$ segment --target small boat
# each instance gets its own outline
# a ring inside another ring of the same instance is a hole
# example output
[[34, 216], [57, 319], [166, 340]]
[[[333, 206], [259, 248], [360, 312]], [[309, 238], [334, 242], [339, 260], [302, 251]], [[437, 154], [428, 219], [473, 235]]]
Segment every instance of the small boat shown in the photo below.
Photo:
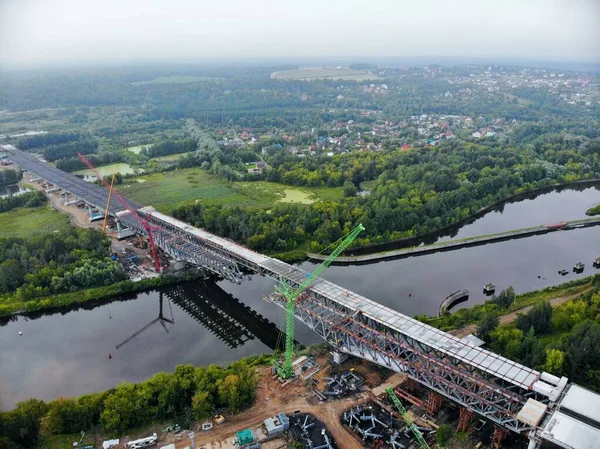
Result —
[[484, 294], [489, 295], [493, 294], [495, 291], [496, 287], [494, 284], [490, 283], [489, 283], [485, 285], [483, 289]]
[[568, 273], [568, 271], [564, 269], [560, 270], [559, 269], [558, 273], [563, 276], [567, 275]]
[[593, 266], [596, 268], [600, 268], [600, 257], [594, 260], [596, 261], [593, 262]]
[[576, 272], [581, 272], [584, 270], [585, 266], [585, 264], [581, 262], [578, 262], [574, 265], [573, 270]]

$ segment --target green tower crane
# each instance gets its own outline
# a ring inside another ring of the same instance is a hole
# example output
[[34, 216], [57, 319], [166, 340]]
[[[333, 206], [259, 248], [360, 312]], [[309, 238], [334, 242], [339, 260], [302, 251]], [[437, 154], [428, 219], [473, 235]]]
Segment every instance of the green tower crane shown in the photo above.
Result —
[[422, 449], [431, 449], [427, 443], [419, 430], [413, 422], [406, 410], [399, 399], [394, 392], [392, 388], [387, 388], [385, 391], [388, 393], [392, 401], [401, 414], [404, 420], [415, 436], [418, 442]]
[[311, 273], [307, 273], [307, 279], [299, 286], [294, 289], [285, 279], [281, 278], [281, 286], [276, 288], [276, 292], [281, 295], [286, 299], [286, 334], [285, 351], [283, 364], [275, 359], [272, 364], [277, 368], [277, 373], [283, 380], [292, 377], [292, 370], [294, 350], [295, 299], [310, 286], [327, 267], [353, 242], [360, 232], [365, 229], [361, 223], [345, 237], [334, 251], [328, 256], [326, 260], [322, 263]]

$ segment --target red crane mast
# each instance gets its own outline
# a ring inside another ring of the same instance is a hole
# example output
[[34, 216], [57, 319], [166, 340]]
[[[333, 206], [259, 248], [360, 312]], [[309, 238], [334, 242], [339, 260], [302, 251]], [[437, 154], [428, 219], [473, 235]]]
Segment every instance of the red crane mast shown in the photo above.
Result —
[[[161, 228], [157, 226], [152, 226], [148, 223], [151, 217], [150, 213], [144, 221], [138, 214], [121, 195], [117, 192], [113, 185], [112, 190], [112, 194], [130, 213], [140, 224], [147, 234], [151, 249], [156, 272], [160, 274], [160, 264], [156, 247], [151, 230], [160, 230]], [[100, 174], [90, 161], [85, 156], [78, 152], [77, 154], [79, 158], [95, 175], [104, 185], [106, 188], [111, 189], [111, 185]]]

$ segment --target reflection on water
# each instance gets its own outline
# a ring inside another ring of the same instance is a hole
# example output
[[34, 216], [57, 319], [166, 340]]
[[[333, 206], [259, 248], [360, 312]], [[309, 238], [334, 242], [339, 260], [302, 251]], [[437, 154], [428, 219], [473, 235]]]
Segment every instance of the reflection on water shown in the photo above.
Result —
[[438, 242], [496, 233], [562, 221], [567, 221], [588, 218], [585, 213], [591, 206], [600, 201], [600, 187], [598, 182], [593, 185], [587, 184], [564, 187], [550, 188], [540, 192], [523, 194], [518, 197], [498, 205], [465, 221], [449, 226], [441, 231], [431, 233], [427, 235], [385, 244], [374, 245], [367, 248], [355, 249], [348, 252], [354, 255], [365, 254], [421, 245], [428, 245]]
[[[177, 364], [207, 365], [211, 363], [225, 364], [249, 355], [270, 352], [284, 341], [279, 330], [284, 328], [283, 310], [261, 298], [273, 292], [276, 280], [257, 275], [240, 285], [227, 282], [195, 281], [140, 294], [121, 296], [119, 300], [84, 304], [60, 312], [32, 314], [27, 317], [5, 318], [0, 327], [0, 408], [11, 408], [16, 401], [36, 397], [47, 400], [60, 396], [73, 396], [113, 387], [123, 380], [133, 382], [141, 381], [160, 371], [172, 371]], [[484, 301], [483, 286], [491, 282], [500, 290], [512, 285], [518, 293], [534, 290], [596, 273], [591, 263], [600, 255], [600, 227], [554, 232], [553, 233], [454, 251], [358, 266], [330, 267], [322, 277], [409, 316], [420, 314], [436, 315], [441, 301], [451, 292], [461, 289], [469, 290], [469, 300], [456, 307], [468, 307]], [[520, 204], [508, 204], [489, 221], [480, 220], [490, 226], [502, 217], [523, 220], [558, 221], [563, 214], [575, 219], [580, 207], [598, 201], [598, 189], [587, 189], [575, 194], [586, 195], [582, 200], [572, 196], [570, 191], [524, 203], [534, 218], [524, 218], [527, 211], [511, 208]], [[321, 340], [316, 334], [297, 322], [295, 338], [307, 345]], [[582, 274], [570, 271], [578, 260], [587, 264]], [[309, 272], [314, 271], [314, 264], [304, 263], [301, 267]], [[544, 206], [541, 211], [536, 208], [537, 201], [544, 198]], [[562, 269], [569, 271], [564, 278], [557, 272]]]
[[0, 409], [9, 408], [17, 401], [33, 396], [48, 400], [60, 395], [77, 395], [109, 388], [122, 380], [140, 381], [161, 370], [170, 371], [176, 364], [187, 363], [202, 365], [231, 362], [247, 355], [265, 353], [281, 347], [286, 338], [274, 323], [224, 290], [212, 280], [189, 282], [151, 292], [126, 297], [110, 302], [106, 301], [74, 307], [68, 310], [32, 314], [26, 317], [14, 316], [0, 321], [0, 360]]
[[20, 195], [29, 191], [31, 190], [27, 189], [26, 189], [16, 184], [12, 184], [14, 185], [10, 185], [0, 186], [0, 198], [4, 198], [16, 196]]

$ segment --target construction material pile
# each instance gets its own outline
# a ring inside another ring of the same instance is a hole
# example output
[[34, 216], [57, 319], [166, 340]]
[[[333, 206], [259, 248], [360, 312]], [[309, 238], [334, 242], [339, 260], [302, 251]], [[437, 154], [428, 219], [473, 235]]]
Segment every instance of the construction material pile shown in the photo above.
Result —
[[[342, 415], [342, 423], [349, 428], [352, 433], [361, 441], [374, 447], [386, 449], [401, 449], [409, 447], [414, 437], [405, 423], [390, 412], [383, 409], [376, 404], [370, 403], [369, 404], [356, 406], [346, 411]], [[423, 434], [434, 432], [434, 429], [423, 427], [418, 427]]]

